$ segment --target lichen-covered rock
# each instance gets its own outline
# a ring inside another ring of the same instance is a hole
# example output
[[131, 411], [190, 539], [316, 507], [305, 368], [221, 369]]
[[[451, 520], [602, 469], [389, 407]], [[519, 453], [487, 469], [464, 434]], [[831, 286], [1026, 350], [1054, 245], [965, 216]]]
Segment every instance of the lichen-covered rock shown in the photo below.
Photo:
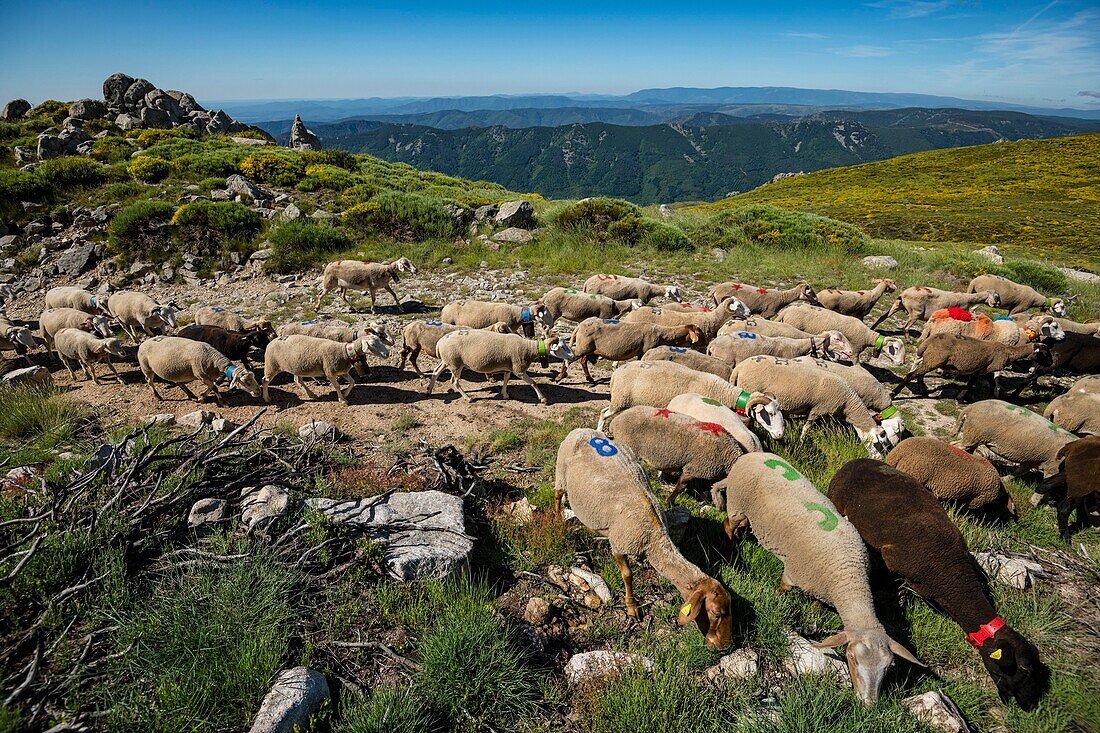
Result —
[[232, 174], [226, 178], [226, 189], [232, 193], [237, 194], [250, 200], [255, 200], [264, 198], [263, 192], [242, 175], [238, 174]]
[[532, 241], [533, 235], [526, 229], [515, 227], [510, 227], [494, 234], [491, 238], [492, 240], [499, 243], [516, 243], [523, 244]]
[[788, 632], [788, 637], [790, 641], [790, 657], [784, 662], [784, 669], [790, 676], [797, 676], [807, 674], [821, 674], [832, 673], [841, 684], [852, 685], [845, 660], [815, 646], [811, 641], [792, 632]]
[[178, 417], [176, 421], [178, 425], [195, 429], [202, 427], [210, 423], [215, 416], [209, 411], [199, 409], [185, 414]]
[[103, 90], [104, 100], [107, 106], [117, 108], [123, 106], [124, 102], [125, 93], [134, 82], [134, 78], [122, 73], [116, 73], [106, 78], [103, 84]]
[[931, 691], [902, 700], [902, 704], [912, 712], [914, 716], [931, 726], [945, 733], [970, 733], [970, 729], [958, 708], [946, 695], [939, 691]]
[[517, 227], [523, 229], [532, 229], [536, 224], [534, 206], [528, 200], [516, 200], [501, 204], [494, 217], [495, 224], [506, 227]]
[[101, 101], [89, 98], [75, 101], [70, 106], [69, 115], [74, 118], [85, 120], [100, 118], [106, 114], [106, 105]]
[[216, 524], [226, 521], [228, 517], [228, 503], [225, 499], [213, 498], [197, 500], [191, 507], [188, 517], [188, 528], [195, 528]]
[[975, 251], [976, 254], [996, 264], [1003, 264], [1005, 260], [1000, 250], [996, 245], [991, 245]]
[[549, 620], [552, 608], [550, 602], [544, 598], [536, 596], [529, 599], [525, 607], [524, 616], [524, 620], [528, 623], [534, 626], [542, 626]]
[[298, 433], [300, 438], [305, 439], [313, 438], [319, 440], [325, 440], [336, 441], [340, 436], [340, 432], [333, 424], [320, 420], [314, 420], [300, 427]]
[[284, 486], [266, 485], [261, 487], [254, 487], [243, 489], [241, 493], [241, 502], [242, 510], [241, 521], [249, 533], [263, 531], [285, 512], [289, 502], [289, 492]]
[[566, 664], [564, 671], [567, 681], [574, 685], [618, 675], [640, 666], [648, 672], [652, 672], [654, 668], [653, 662], [647, 658], [634, 654], [604, 650], [599, 650], [574, 654]]
[[1034, 561], [1019, 557], [1013, 557], [993, 552], [981, 552], [974, 555], [978, 563], [989, 576], [1005, 584], [1022, 590], [1031, 587], [1034, 576], [1041, 574], [1043, 570], [1042, 565]]
[[292, 733], [311, 729], [310, 717], [331, 697], [325, 676], [319, 672], [305, 667], [297, 667], [280, 672], [273, 686], [264, 699], [248, 733]]
[[896, 259], [890, 256], [884, 255], [878, 255], [876, 256], [867, 256], [862, 259], [862, 264], [866, 267], [873, 269], [895, 269], [899, 266]]
[[16, 121], [23, 118], [33, 108], [26, 99], [14, 99], [6, 103], [0, 114], [0, 120], [7, 121]]
[[319, 138], [305, 126], [299, 115], [296, 115], [292, 127], [289, 140], [289, 147], [294, 150], [303, 151], [315, 151], [323, 149]]
[[759, 655], [750, 648], [743, 648], [734, 651], [721, 658], [717, 664], [707, 669], [705, 673], [708, 680], [715, 682], [722, 679], [733, 680], [747, 679], [759, 673]]
[[0, 387], [28, 386], [37, 387], [46, 387], [53, 386], [53, 381], [49, 369], [43, 366], [37, 365], [10, 371], [0, 376]]

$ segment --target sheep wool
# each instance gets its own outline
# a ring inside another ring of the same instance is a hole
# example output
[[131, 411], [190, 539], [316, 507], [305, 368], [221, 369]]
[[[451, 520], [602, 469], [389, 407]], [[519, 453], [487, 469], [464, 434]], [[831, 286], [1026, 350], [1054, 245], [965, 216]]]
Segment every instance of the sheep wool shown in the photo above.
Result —
[[885, 293], [897, 291], [896, 285], [892, 279], [879, 279], [874, 281], [874, 285], [870, 290], [848, 291], [836, 289], [830, 289], [818, 292], [817, 297], [821, 306], [830, 310], [862, 320], [867, 316]]
[[819, 304], [816, 292], [808, 282], [802, 282], [788, 290], [769, 289], [763, 287], [734, 282], [726, 282], [715, 286], [707, 293], [716, 305], [733, 296], [744, 303], [750, 313], [759, 315], [765, 318], [771, 318], [783, 308], [796, 301], [802, 300], [816, 305]]
[[157, 391], [154, 381], [156, 377], [180, 387], [191, 400], [199, 400], [186, 385], [194, 380], [202, 381], [207, 388], [207, 394], [213, 395], [219, 406], [223, 403], [216, 383], [226, 381], [230, 389], [239, 387], [253, 396], [259, 395], [259, 387], [253, 373], [233, 363], [209, 344], [177, 337], [157, 336], [142, 342], [138, 348], [138, 363], [147, 383], [157, 400], [163, 399]]
[[1075, 388], [1069, 392], [1058, 397], [1050, 402], [1043, 414], [1044, 417], [1065, 430], [1080, 435], [1100, 435], [1100, 394], [1079, 391]]
[[1052, 313], [1056, 316], [1064, 317], [1066, 313], [1065, 303], [1062, 299], [1045, 296], [1029, 286], [1017, 283], [1000, 276], [987, 274], [974, 277], [968, 285], [968, 293], [975, 293], [981, 291], [993, 291], [998, 295], [1000, 307], [1008, 309], [1010, 314], [1014, 315], [1032, 308], [1038, 308]]
[[847, 316], [807, 303], [795, 303], [786, 307], [776, 316], [776, 320], [790, 325], [807, 332], [818, 333], [827, 330], [837, 330], [846, 336], [851, 345], [856, 359], [865, 351], [869, 349], [876, 355], [880, 353], [897, 366], [905, 361], [905, 345], [900, 339], [879, 334], [870, 328], [859, 319]]
[[583, 285], [583, 292], [591, 294], [599, 294], [615, 300], [641, 300], [643, 305], [656, 298], [663, 297], [678, 302], [682, 301], [680, 290], [677, 286], [663, 286], [653, 284], [641, 279], [609, 274], [597, 274], [588, 278]]
[[642, 361], [672, 361], [702, 372], [713, 374], [727, 380], [732, 369], [730, 364], [716, 357], [707, 355], [683, 346], [661, 346], [646, 351], [642, 357]]
[[71, 308], [91, 314], [108, 313], [109, 311], [106, 297], [93, 294], [86, 290], [76, 287], [54, 287], [47, 292], [45, 298], [45, 308], [49, 309], [58, 308]]
[[685, 393], [677, 396], [669, 402], [668, 409], [689, 416], [701, 421], [720, 424], [738, 442], [743, 452], [762, 451], [763, 447], [760, 438], [756, 436], [732, 410], [716, 400], [696, 393]]
[[958, 424], [959, 446], [970, 453], [979, 446], [984, 446], [1006, 460], [1019, 464], [1021, 471], [1038, 468], [1048, 477], [1058, 471], [1058, 452], [1064, 445], [1077, 439], [1076, 436], [1028, 409], [999, 400], [985, 400], [971, 404], [961, 411]]
[[1001, 501], [1013, 510], [1012, 501], [995, 467], [985, 458], [968, 453], [959, 448], [932, 437], [910, 437], [898, 444], [885, 458], [885, 463], [912, 477], [924, 485], [941, 501], [957, 502], [971, 509], [979, 509]]
[[643, 304], [638, 299], [617, 300], [595, 293], [583, 293], [575, 289], [558, 287], [552, 289], [545, 294], [540, 302], [546, 305], [555, 320], [562, 318], [578, 323], [588, 318], [613, 319]]

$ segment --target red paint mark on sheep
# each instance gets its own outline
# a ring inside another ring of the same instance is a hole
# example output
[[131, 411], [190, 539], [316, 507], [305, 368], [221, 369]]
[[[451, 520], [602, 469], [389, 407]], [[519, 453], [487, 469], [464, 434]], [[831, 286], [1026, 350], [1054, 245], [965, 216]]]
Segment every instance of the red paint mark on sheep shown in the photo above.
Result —
[[717, 435], [725, 434], [727, 432], [725, 428], [717, 423], [709, 422], [700, 422], [698, 426], [701, 430], [713, 433]]
[[669, 418], [670, 416], [670, 410], [666, 408], [662, 408], [655, 411], [654, 416]]

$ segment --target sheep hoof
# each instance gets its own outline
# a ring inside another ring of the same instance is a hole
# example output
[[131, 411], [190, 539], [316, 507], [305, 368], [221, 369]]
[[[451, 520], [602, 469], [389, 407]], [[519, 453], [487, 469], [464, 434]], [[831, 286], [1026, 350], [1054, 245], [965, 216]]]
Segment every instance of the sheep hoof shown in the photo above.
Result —
[[626, 605], [626, 611], [628, 616], [632, 618], [637, 618], [639, 615], [639, 608], [636, 603], [632, 602], [628, 602]]

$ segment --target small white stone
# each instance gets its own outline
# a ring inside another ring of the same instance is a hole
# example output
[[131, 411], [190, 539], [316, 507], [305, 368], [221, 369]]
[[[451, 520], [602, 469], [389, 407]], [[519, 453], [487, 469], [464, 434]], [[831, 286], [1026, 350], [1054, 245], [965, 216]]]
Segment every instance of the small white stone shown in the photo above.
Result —
[[619, 675], [623, 672], [639, 666], [651, 673], [654, 668], [653, 662], [645, 657], [628, 653], [602, 650], [576, 654], [570, 658], [565, 667], [564, 671], [567, 681], [574, 685], [584, 682]]
[[721, 658], [717, 664], [706, 670], [706, 675], [709, 680], [714, 681], [720, 678], [735, 679], [748, 679], [759, 673], [759, 658], [757, 653], [750, 648], [743, 648], [734, 651]]
[[1039, 563], [1019, 557], [1012, 557], [992, 552], [974, 553], [975, 558], [986, 573], [1000, 582], [1022, 590], [1031, 587], [1034, 576], [1042, 574], [1043, 568]]
[[940, 691], [931, 691], [902, 700], [902, 704], [912, 712], [914, 716], [931, 726], [945, 733], [970, 733], [970, 729], [958, 708], [949, 698]]
[[211, 412], [204, 410], [197, 410], [183, 415], [176, 418], [177, 424], [187, 427], [198, 428], [208, 424], [213, 420], [214, 416]]
[[793, 632], [788, 632], [788, 637], [790, 641], [790, 656], [783, 665], [787, 673], [792, 676], [797, 676], [805, 674], [820, 674], [832, 672], [842, 684], [851, 684], [846, 661], [815, 646], [813, 642]]
[[573, 567], [570, 571], [569, 579], [572, 584], [586, 591], [590, 590], [596, 594], [602, 603], [610, 603], [612, 596], [610, 589], [601, 576], [577, 567]]

